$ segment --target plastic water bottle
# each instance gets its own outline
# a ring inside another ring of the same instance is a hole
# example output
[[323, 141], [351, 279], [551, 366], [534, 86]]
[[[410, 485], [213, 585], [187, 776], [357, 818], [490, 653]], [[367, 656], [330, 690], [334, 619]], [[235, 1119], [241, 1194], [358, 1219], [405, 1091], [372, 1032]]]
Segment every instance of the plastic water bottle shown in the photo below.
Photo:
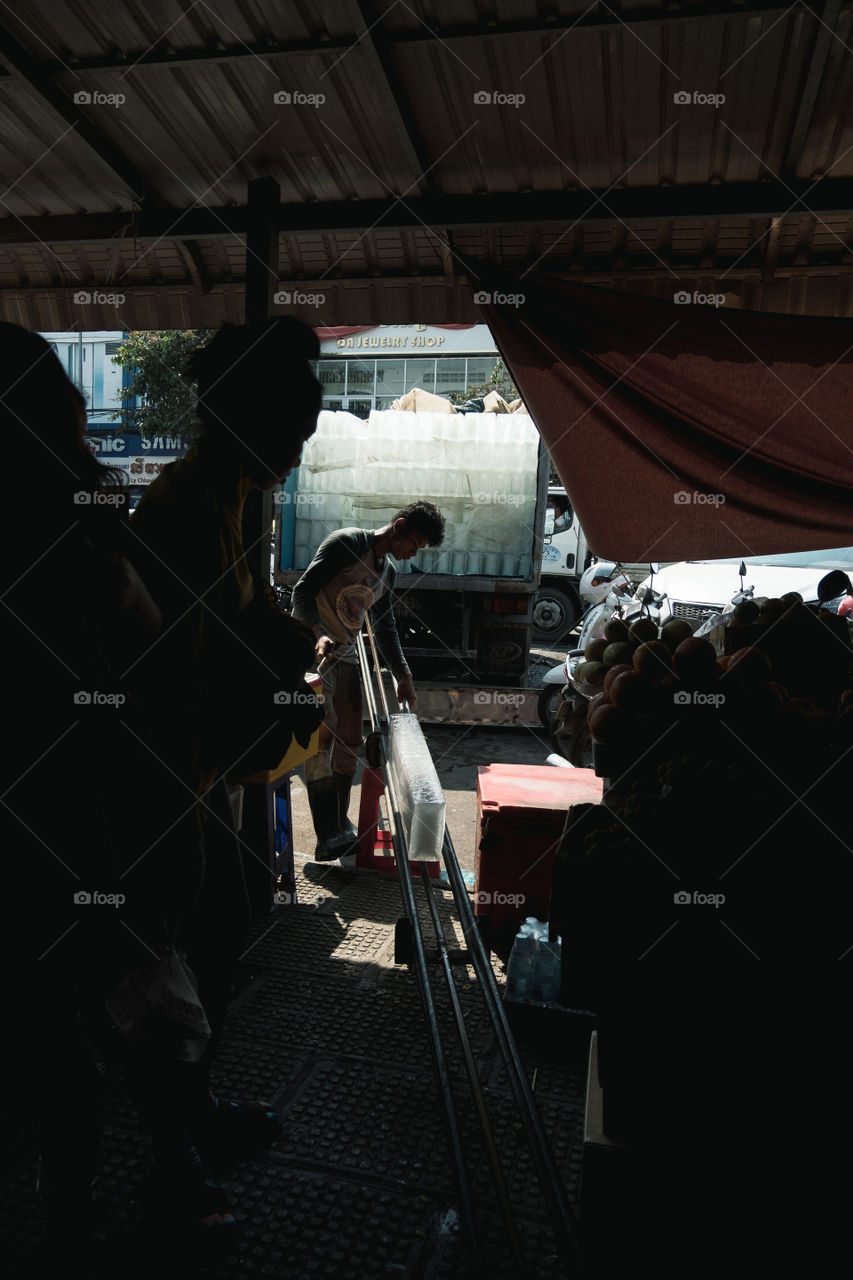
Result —
[[557, 1003], [561, 982], [561, 958], [559, 941], [555, 944], [549, 941], [546, 933], [536, 938], [536, 959], [532, 985], [532, 997], [535, 1002], [545, 1004]]
[[536, 958], [535, 939], [529, 924], [525, 923], [520, 929], [514, 941], [507, 967], [506, 997], [510, 999], [526, 1003], [531, 998]]

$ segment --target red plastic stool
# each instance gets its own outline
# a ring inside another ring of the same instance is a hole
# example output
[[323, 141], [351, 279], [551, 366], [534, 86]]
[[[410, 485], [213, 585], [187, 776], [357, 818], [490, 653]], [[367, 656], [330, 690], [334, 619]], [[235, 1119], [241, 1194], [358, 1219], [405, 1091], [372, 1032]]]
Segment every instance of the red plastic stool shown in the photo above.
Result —
[[[398, 874], [392, 844], [390, 832], [379, 829], [379, 800], [385, 789], [381, 769], [365, 762], [362, 776], [358, 826], [360, 845], [355, 866], [382, 870], [392, 874]], [[416, 871], [426, 864], [431, 878], [438, 878], [442, 868], [437, 860], [422, 862], [409, 859], [409, 867]], [[368, 761], [372, 753], [368, 751]]]

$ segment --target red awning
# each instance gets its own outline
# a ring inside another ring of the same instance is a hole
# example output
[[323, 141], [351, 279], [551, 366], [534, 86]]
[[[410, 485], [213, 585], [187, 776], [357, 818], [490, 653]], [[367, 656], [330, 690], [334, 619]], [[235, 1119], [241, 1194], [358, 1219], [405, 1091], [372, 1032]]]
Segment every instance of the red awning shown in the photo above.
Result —
[[[320, 341], [336, 339], [353, 335], [380, 326], [374, 325], [353, 325], [351, 326], [326, 326], [316, 327], [315, 331]], [[437, 324], [430, 327], [457, 330], [469, 329], [475, 327], [473, 324]]]

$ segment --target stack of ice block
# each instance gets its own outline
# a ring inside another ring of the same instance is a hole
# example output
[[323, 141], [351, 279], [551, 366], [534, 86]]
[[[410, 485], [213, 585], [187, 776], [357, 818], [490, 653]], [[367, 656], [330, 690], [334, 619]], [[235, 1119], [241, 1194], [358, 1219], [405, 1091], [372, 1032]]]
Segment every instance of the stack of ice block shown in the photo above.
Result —
[[[295, 496], [295, 568], [306, 568], [323, 538], [335, 529], [351, 526], [374, 529], [389, 521], [399, 508], [420, 496], [437, 503], [447, 521], [443, 545], [420, 552], [414, 561], [420, 570], [434, 573], [524, 576], [531, 573], [536, 501], [539, 435], [528, 415], [410, 413], [394, 411], [373, 412], [368, 423], [344, 412], [322, 411], [315, 434], [304, 447]], [[397, 565], [399, 574], [411, 573], [410, 561]]]
[[389, 716], [388, 751], [388, 766], [396, 794], [407, 843], [409, 858], [415, 860], [439, 860], [444, 837], [446, 804], [430, 753], [418, 720], [412, 714], [402, 713]]

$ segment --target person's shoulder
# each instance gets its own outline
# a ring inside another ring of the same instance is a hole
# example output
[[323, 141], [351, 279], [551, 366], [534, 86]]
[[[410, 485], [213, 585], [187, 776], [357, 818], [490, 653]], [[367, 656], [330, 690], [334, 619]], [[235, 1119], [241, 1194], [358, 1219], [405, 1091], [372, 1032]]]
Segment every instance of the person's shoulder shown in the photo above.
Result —
[[187, 454], [167, 464], [146, 488], [134, 513], [134, 519], [139, 512], [148, 513], [155, 504], [167, 504], [185, 499], [190, 493], [199, 491], [204, 485], [204, 478], [194, 460], [195, 449], [190, 449]]
[[344, 538], [354, 540], [369, 536], [369, 531], [354, 527], [348, 527], [331, 532], [328, 536], [331, 538]]
[[338, 544], [348, 545], [354, 547], [361, 547], [369, 535], [367, 531], [353, 527], [335, 530], [329, 533], [324, 539], [320, 546], [326, 547]]

